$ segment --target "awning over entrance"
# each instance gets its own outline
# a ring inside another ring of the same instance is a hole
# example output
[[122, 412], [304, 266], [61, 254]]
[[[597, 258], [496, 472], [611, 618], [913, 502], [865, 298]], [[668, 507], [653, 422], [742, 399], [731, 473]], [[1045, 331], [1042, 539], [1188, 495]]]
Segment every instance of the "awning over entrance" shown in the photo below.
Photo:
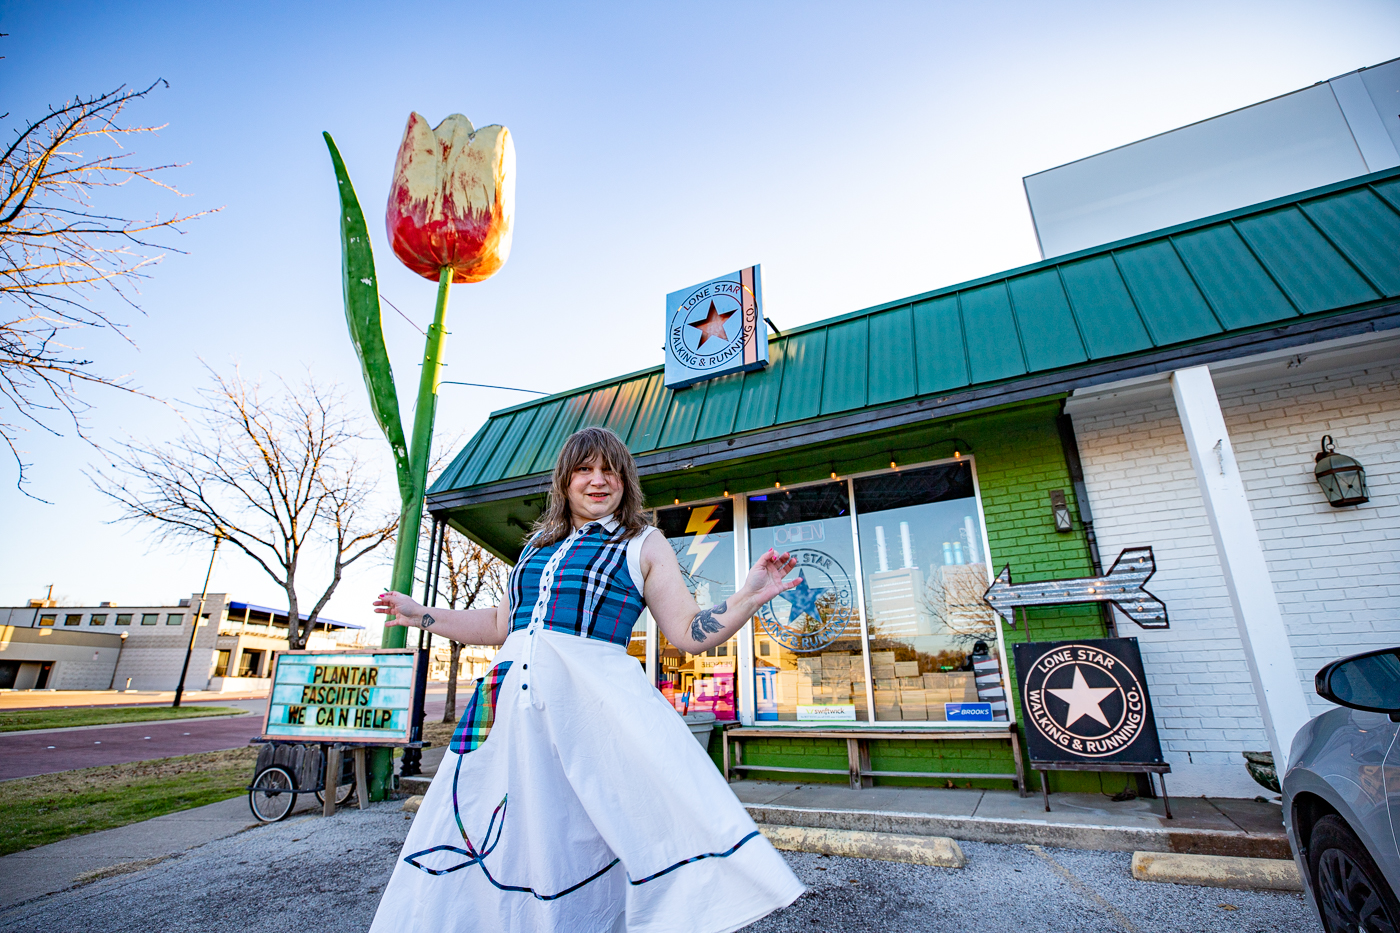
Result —
[[722, 489], [782, 471], [821, 444], [821, 460], [879, 457], [892, 436], [917, 428], [923, 445], [946, 442], [950, 454], [957, 446], [956, 420], [974, 412], [1059, 397], [1076, 388], [1173, 370], [1221, 359], [1400, 326], [1400, 170], [1390, 170], [1039, 263], [790, 330], [770, 343], [771, 366], [671, 392], [663, 386], [660, 366], [495, 412], [428, 492], [428, 508], [497, 554], [511, 560], [542, 504], [552, 463], [568, 434], [598, 424], [618, 432], [636, 457], [650, 504], [670, 503], [672, 493], [719, 495]]

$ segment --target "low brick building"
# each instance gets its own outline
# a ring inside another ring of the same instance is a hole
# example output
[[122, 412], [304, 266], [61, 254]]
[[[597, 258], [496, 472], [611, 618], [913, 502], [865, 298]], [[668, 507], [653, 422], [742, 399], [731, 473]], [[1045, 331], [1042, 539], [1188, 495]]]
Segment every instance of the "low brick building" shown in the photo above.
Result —
[[[1238, 753], [1272, 747], [1280, 756], [1309, 709], [1312, 673], [1327, 659], [1395, 641], [1400, 625], [1395, 577], [1397, 430], [1400, 420], [1400, 170], [1390, 169], [785, 331], [770, 341], [770, 366], [672, 391], [657, 367], [495, 412], [428, 493], [430, 512], [509, 561], [545, 502], [550, 466], [568, 434], [590, 424], [616, 430], [636, 456], [646, 497], [703, 606], [727, 596], [752, 556], [771, 545], [801, 555], [810, 606], [777, 600], [709, 658], [686, 658], [643, 618], [631, 649], [662, 692], [739, 723], [768, 723], [791, 731], [745, 744], [746, 773], [781, 778], [789, 768], [819, 768], [803, 780], [845, 780], [849, 759], [844, 741], [803, 736], [817, 726], [788, 709], [853, 708], [854, 727], [868, 730], [869, 770], [884, 781], [938, 783], [971, 773], [1008, 774], [1015, 766], [1007, 735], [1021, 724], [1010, 644], [1121, 635], [1139, 638], [1163, 746], [1178, 793], [1255, 795]], [[1017, 582], [1091, 576], [1126, 546], [1153, 546], [1160, 570], [1149, 586], [1167, 605], [1172, 627], [1150, 632], [1094, 607], [1028, 609], [1015, 628], [953, 591], [971, 574], [986, 582], [1008, 564]], [[1313, 476], [1313, 456], [1324, 433], [1366, 467], [1370, 504], [1333, 509]], [[971, 668], [996, 721], [955, 725], [942, 716], [946, 674]], [[998, 741], [884, 742], [880, 731], [955, 727]], [[1219, 521], [1257, 529], [1256, 542], [1223, 563], [1216, 545]], [[1052, 788], [1100, 789], [1093, 772], [1051, 772]], [[1183, 430], [1182, 411], [1224, 419], [1225, 431]], [[1228, 568], [1261, 551], [1266, 569], [1243, 581]], [[1249, 501], [1241, 513], [1216, 486], [1242, 481]], [[909, 605], [901, 575], [925, 588], [922, 605]], [[1062, 494], [1072, 520], [1056, 522], [1054, 493]], [[1249, 657], [1238, 633], [1250, 627], [1260, 636]], [[1265, 706], [1251, 670], [1265, 670]], [[1297, 677], [1277, 678], [1279, 656]]]
[[[200, 597], [197, 593], [170, 606], [120, 606], [110, 603], [87, 607], [59, 607], [46, 600], [35, 600], [27, 607], [0, 607], [0, 689], [100, 690], [105, 689], [168, 690], [176, 688], [190, 643], [190, 627]], [[189, 664], [185, 687], [190, 690], [240, 691], [266, 689], [270, 683], [272, 654], [287, 648], [287, 612], [232, 600], [224, 593], [207, 595]], [[320, 618], [307, 646], [315, 649], [364, 645], [363, 627]]]

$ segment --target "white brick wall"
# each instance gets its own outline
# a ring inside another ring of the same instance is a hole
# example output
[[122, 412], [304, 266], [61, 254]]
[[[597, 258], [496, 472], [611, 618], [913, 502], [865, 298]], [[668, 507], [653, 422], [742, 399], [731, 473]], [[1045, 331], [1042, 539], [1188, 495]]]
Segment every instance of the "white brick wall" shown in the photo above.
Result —
[[[1291, 372], [1283, 361], [1271, 368], [1272, 378], [1237, 383], [1217, 376], [1218, 393], [1311, 711], [1316, 715], [1328, 706], [1313, 692], [1312, 677], [1325, 662], [1359, 651], [1400, 643], [1400, 378], [1400, 366], [1393, 362], [1320, 372]], [[1268, 748], [1185, 439], [1166, 383], [1139, 401], [1111, 406], [1099, 401], [1073, 413], [1100, 548], [1107, 563], [1124, 547], [1151, 544], [1160, 568], [1147, 587], [1167, 603], [1171, 629], [1145, 632], [1120, 617], [1120, 634], [1138, 636], [1166, 755], [1175, 768], [1175, 792], [1251, 796], [1262, 791], [1247, 778], [1239, 751]], [[1335, 509], [1328, 505], [1311, 472], [1320, 436], [1331, 433], [1339, 449], [1365, 465], [1371, 502], [1361, 507]]]

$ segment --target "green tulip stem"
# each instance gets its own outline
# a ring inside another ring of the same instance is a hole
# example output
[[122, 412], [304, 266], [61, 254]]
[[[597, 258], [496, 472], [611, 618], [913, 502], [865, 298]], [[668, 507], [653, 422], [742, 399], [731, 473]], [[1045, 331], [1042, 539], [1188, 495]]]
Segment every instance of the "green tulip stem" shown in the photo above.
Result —
[[[443, 350], [444, 324], [453, 271], [451, 267], [441, 269], [434, 319], [427, 333], [410, 444], [409, 459], [412, 481], [409, 496], [403, 499], [393, 567], [391, 589], [411, 596], [414, 582], [417, 551], [427, 480]], [[406, 645], [407, 629], [401, 626], [386, 626], [381, 641], [382, 648], [402, 648]]]

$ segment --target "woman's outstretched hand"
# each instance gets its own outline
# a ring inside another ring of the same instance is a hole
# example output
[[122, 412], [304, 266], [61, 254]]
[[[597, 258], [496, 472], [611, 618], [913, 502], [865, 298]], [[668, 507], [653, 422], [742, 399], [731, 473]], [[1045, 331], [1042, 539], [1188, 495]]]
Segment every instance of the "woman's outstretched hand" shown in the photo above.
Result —
[[801, 577], [788, 580], [783, 579], [797, 566], [797, 561], [786, 552], [779, 554], [772, 548], [761, 556], [748, 573], [743, 588], [754, 596], [761, 605], [798, 585]]
[[385, 620], [385, 626], [409, 626], [422, 616], [425, 610], [423, 606], [409, 596], [393, 591], [388, 591], [380, 594], [373, 604], [375, 613], [392, 615], [396, 618]]

